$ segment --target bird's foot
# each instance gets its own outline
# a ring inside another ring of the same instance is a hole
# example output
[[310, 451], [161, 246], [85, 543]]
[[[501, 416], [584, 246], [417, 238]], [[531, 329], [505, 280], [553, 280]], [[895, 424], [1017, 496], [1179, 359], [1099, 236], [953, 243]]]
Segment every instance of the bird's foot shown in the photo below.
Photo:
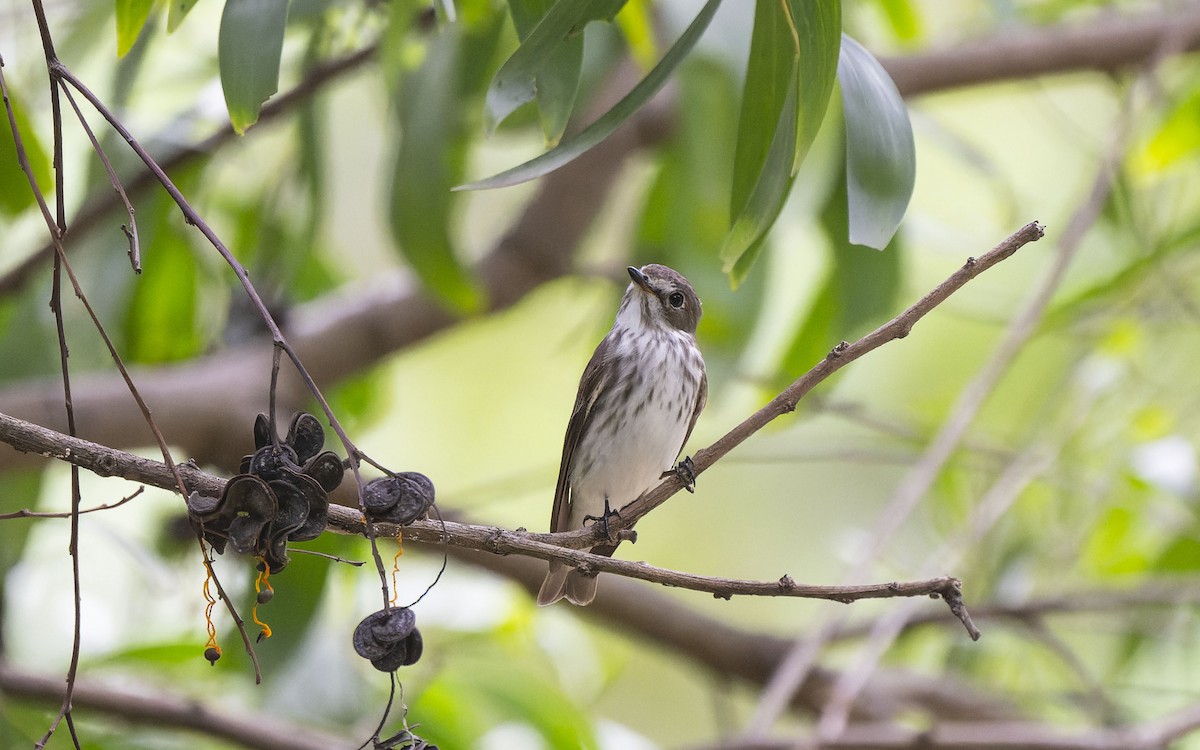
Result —
[[611, 541], [616, 541], [613, 533], [610, 527], [609, 520], [612, 517], [620, 517], [619, 510], [611, 508], [607, 495], [605, 498], [604, 513], [600, 516], [585, 515], [582, 520], [585, 522], [589, 521], [601, 523], [603, 529], [606, 537]]
[[694, 493], [695, 489], [697, 476], [694, 463], [690, 456], [686, 456], [673, 468], [663, 473], [660, 478], [665, 478], [673, 474], [678, 477], [682, 483], [684, 488], [690, 493]]

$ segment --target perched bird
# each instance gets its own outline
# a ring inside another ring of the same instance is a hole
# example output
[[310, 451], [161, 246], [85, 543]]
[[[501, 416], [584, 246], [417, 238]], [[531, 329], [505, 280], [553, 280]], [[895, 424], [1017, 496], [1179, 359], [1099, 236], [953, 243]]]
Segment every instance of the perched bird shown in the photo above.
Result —
[[[627, 269], [632, 281], [624, 295], [611, 330], [599, 344], [582, 375], [565, 436], [550, 525], [550, 532], [576, 530], [589, 521], [605, 523], [608, 517], [658, 483], [673, 467], [707, 401], [707, 382], [704, 362], [694, 334], [702, 312], [699, 298], [685, 277], [667, 266], [652, 264]], [[538, 594], [538, 605], [547, 605], [564, 597], [582, 607], [594, 600], [598, 580], [562, 563], [553, 561]], [[591, 553], [608, 556], [616, 550], [616, 543], [593, 546]], [[690, 460], [684, 470], [690, 474]]]

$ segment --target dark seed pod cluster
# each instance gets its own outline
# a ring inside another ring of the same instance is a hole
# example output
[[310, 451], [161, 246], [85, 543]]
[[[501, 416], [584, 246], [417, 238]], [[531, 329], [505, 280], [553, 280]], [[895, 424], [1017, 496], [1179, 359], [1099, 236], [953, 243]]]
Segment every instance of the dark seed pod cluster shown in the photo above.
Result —
[[218, 553], [223, 553], [228, 542], [238, 552], [263, 558], [273, 574], [288, 565], [286, 542], [312, 540], [324, 531], [328, 521], [328, 493], [340, 484], [343, 474], [342, 461], [331, 451], [322, 452], [325, 430], [312, 414], [301, 412], [294, 417], [283, 442], [272, 436], [267, 416], [259, 414], [254, 425], [255, 453], [243, 458], [239, 474], [229, 480], [220, 499], [193, 492], [188, 500], [189, 518], [202, 529], [205, 538]]
[[378, 671], [391, 672], [402, 666], [407, 666], [417, 662], [423, 652], [423, 640], [415, 624], [415, 615], [410, 608], [403, 607], [391, 607], [371, 614], [358, 625], [353, 635], [354, 650], [362, 657], [368, 659]]
[[402, 472], [392, 476], [380, 477], [367, 482], [363, 489], [365, 510], [368, 519], [373, 522], [389, 522], [401, 525], [407, 525], [425, 516], [435, 500], [434, 484], [424, 475], [416, 472]]

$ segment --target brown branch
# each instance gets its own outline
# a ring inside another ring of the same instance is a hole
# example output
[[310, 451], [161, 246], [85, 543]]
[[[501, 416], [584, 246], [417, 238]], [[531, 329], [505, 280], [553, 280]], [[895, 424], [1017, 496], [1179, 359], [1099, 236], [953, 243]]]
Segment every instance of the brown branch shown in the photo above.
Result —
[[[239, 716], [216, 710], [194, 699], [156, 690], [152, 693], [138, 692], [80, 679], [75, 685], [72, 700], [74, 710], [91, 710], [109, 718], [119, 718], [136, 724], [186, 729], [255, 750], [324, 750], [349, 749], [358, 743], [310, 728], [287, 723], [259, 714]], [[8, 697], [43, 702], [62, 701], [65, 689], [61, 677], [40, 676], [0, 663], [0, 693]]]
[[[562, 535], [507, 531], [496, 527], [444, 521], [422, 520], [404, 528], [406, 540], [452, 546], [501, 555], [517, 554], [547, 560], [556, 560], [599, 573], [607, 572], [673, 587], [696, 590], [727, 599], [735, 595], [796, 597], [846, 602], [878, 598], [940, 596], [951, 602], [960, 596], [958, 579], [942, 577], [919, 581], [847, 586], [800, 585], [786, 575], [777, 581], [752, 581], [703, 576], [660, 568], [642, 563], [610, 558], [549, 543]], [[116, 476], [165, 489], [175, 489], [174, 474], [164, 464], [69, 436], [0, 413], [0, 440], [20, 450], [66, 461], [102, 476]], [[330, 531], [364, 536], [367, 530], [357, 509], [331, 504], [329, 514]], [[177, 467], [189, 489], [219, 496], [226, 481], [186, 464]], [[383, 523], [375, 529], [380, 537], [395, 537], [400, 529]]]
[[896, 83], [901, 95], [908, 97], [961, 87], [1082, 70], [1113, 71], [1139, 64], [1154, 57], [1164, 44], [1180, 51], [1193, 51], [1200, 48], [1200, 5], [1193, 3], [1188, 7], [1124, 17], [1110, 15], [1100, 20], [1077, 24], [1065, 24], [1036, 29], [1007, 29], [988, 38], [968, 42], [952, 48], [898, 57], [881, 57], [880, 61]]
[[[1104, 613], [1112, 613], [1123, 618], [1129, 618], [1131, 608], [1163, 608], [1200, 605], [1200, 585], [1193, 578], [1153, 579], [1139, 583], [1134, 589], [1097, 589], [1085, 591], [1074, 591], [1033, 597], [1018, 603], [985, 603], [972, 605], [973, 614], [978, 620], [995, 622], [1007, 620], [1023, 623], [1040, 620], [1046, 617]], [[947, 623], [943, 609], [931, 607], [926, 610], [912, 615], [903, 627], [907, 630], [933, 625], [940, 626]], [[856, 623], [839, 628], [833, 635], [832, 639], [845, 640], [866, 637], [870, 631], [870, 623]]]

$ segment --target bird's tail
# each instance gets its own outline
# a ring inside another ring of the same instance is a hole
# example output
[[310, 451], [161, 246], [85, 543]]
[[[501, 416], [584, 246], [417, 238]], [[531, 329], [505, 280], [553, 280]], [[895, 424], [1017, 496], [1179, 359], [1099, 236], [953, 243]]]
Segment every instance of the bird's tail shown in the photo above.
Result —
[[545, 606], [556, 602], [564, 597], [565, 593], [568, 569], [565, 564], [558, 562], [550, 562], [548, 571], [539, 590], [537, 600], [538, 606]]
[[596, 576], [586, 576], [562, 563], [551, 562], [548, 572], [539, 590], [537, 601], [539, 606], [545, 606], [566, 598], [569, 602], [578, 606], [586, 606], [594, 600], [596, 594], [598, 580]]

